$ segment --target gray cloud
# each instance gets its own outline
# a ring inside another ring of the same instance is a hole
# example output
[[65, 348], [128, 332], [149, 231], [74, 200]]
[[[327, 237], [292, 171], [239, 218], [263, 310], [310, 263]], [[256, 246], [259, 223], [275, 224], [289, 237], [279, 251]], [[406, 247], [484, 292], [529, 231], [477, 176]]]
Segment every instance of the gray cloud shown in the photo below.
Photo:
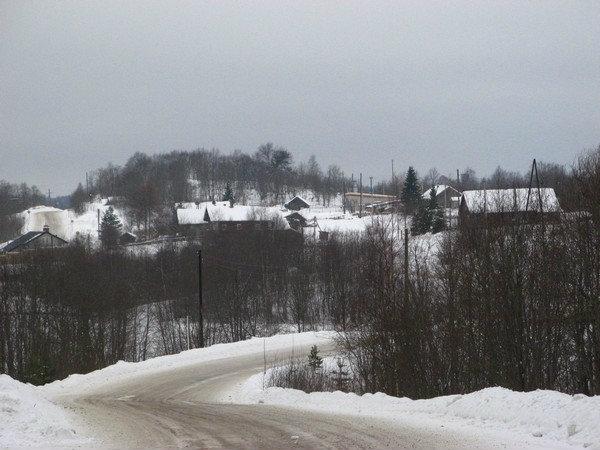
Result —
[[335, 162], [348, 172], [388, 176], [391, 158], [402, 170], [410, 163], [422, 170], [434, 165], [443, 173], [470, 165], [480, 172], [491, 172], [498, 163], [510, 169], [525, 169], [532, 157], [569, 163], [580, 150], [600, 143], [600, 4], [593, 2], [396, 2], [239, 2], [65, 1], [57, 2], [0, 1], [0, 178], [28, 181], [62, 194], [70, 191], [85, 172], [111, 161], [121, 163], [135, 151], [155, 152], [204, 146], [252, 151], [262, 142], [273, 141], [286, 146], [301, 160], [314, 153], [324, 166]]

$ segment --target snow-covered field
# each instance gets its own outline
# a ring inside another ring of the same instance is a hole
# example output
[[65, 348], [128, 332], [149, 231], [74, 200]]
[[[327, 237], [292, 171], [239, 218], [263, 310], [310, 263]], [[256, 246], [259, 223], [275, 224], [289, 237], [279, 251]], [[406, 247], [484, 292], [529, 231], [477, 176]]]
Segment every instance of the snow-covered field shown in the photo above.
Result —
[[[402, 426], [459, 430], [469, 435], [493, 439], [493, 444], [503, 443], [508, 446], [566, 448], [573, 446], [580, 447], [600, 448], [600, 397], [572, 396], [552, 391], [516, 392], [501, 388], [491, 388], [464, 395], [454, 395], [425, 400], [414, 400], [391, 397], [380, 393], [361, 396], [339, 392], [306, 394], [300, 391], [272, 387], [263, 389], [263, 374], [257, 374], [246, 381], [229, 387], [219, 395], [224, 403], [259, 404], [353, 416], [366, 416], [390, 422]], [[162, 373], [206, 362], [259, 354], [263, 352], [288, 352], [293, 348], [305, 348], [314, 344], [324, 347], [330, 343], [333, 332], [308, 332], [253, 339], [236, 343], [215, 345], [204, 349], [195, 349], [138, 363], [120, 362], [112, 366], [84, 375], [73, 375], [63, 380], [39, 387], [22, 384], [6, 376], [0, 376], [0, 447], [15, 446], [69, 446], [94, 444], [69, 411], [62, 409], [53, 402], [64, 396], [83, 395], [99, 388], [138, 377]]]

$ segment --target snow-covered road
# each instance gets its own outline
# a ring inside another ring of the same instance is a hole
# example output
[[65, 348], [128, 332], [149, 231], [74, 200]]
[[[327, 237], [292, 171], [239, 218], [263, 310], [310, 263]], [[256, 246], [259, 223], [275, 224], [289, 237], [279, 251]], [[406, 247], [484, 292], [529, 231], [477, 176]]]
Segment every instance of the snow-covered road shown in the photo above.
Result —
[[[239, 448], [286, 448], [292, 446], [303, 448], [347, 448], [418, 447], [423, 448], [446, 447], [485, 447], [490, 444], [474, 438], [439, 429], [435, 430], [421, 430], [406, 426], [399, 426], [384, 420], [346, 415], [335, 415], [262, 405], [241, 405], [217, 403], [225, 393], [263, 368], [263, 354], [259, 353], [200, 363], [157, 373], [144, 374], [96, 387], [82, 394], [61, 396], [60, 403], [78, 415], [83, 424], [96, 438], [99, 445], [126, 447], [154, 447], [177, 446]], [[285, 353], [280, 350], [266, 353], [269, 360], [285, 357]], [[293, 351], [306, 353], [309, 347], [297, 346]]]
[[264, 367], [288, 361], [291, 354], [305, 357], [311, 345], [318, 344], [322, 351], [334, 349], [333, 333], [299, 333], [213, 346], [135, 363], [122, 362], [85, 375], [76, 375], [38, 388], [20, 383], [4, 375], [0, 376], [0, 447], [49, 446], [158, 447], [179, 446], [241, 448], [450, 448], [564, 448], [581, 447], [600, 448], [600, 397], [571, 396], [551, 391], [520, 393], [500, 388], [492, 388], [469, 394], [414, 401], [377, 394], [305, 393], [288, 389], [272, 388], [263, 389], [261, 373]]

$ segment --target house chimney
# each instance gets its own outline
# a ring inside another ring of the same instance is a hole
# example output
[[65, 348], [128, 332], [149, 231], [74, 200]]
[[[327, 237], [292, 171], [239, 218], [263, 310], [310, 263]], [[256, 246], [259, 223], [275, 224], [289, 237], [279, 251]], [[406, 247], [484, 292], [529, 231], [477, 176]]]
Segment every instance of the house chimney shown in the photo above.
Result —
[[50, 228], [49, 227], [48, 225], [44, 225], [43, 228], [43, 232], [44, 232], [48, 233]]

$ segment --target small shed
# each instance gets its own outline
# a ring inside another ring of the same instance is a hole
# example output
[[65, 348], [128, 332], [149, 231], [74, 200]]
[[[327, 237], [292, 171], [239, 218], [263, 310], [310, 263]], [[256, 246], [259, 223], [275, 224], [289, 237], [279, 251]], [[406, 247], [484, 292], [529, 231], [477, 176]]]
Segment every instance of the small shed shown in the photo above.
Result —
[[293, 198], [288, 202], [284, 204], [284, 207], [289, 210], [298, 211], [302, 209], [310, 208], [310, 204], [300, 196], [296, 196]]
[[137, 240], [137, 236], [134, 234], [130, 232], [125, 232], [120, 236], [119, 241], [120, 245], [125, 245], [135, 243]]
[[289, 214], [285, 216], [285, 218], [292, 229], [297, 230], [307, 226], [307, 221], [306, 217], [302, 214], [296, 211], [294, 212]]

